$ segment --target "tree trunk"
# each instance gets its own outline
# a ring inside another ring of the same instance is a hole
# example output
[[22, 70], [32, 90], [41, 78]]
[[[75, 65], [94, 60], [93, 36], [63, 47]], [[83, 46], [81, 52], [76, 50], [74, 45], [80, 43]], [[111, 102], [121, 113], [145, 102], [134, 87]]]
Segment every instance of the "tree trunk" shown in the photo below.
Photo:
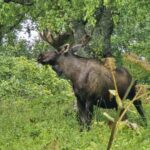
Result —
[[73, 28], [74, 32], [73, 30], [74, 34], [74, 41], [76, 44], [80, 42], [81, 38], [86, 34], [85, 27], [85, 23], [82, 21], [74, 21], [73, 24]]
[[[85, 22], [82, 20], [77, 20], [73, 22], [73, 26], [74, 40], [75, 45], [76, 44], [80, 43], [82, 38], [86, 35], [87, 35], [86, 26], [86, 22]], [[85, 47], [84, 45], [84, 48], [80, 48], [80, 50], [76, 52], [78, 56], [79, 55], [85, 57], [90, 57], [90, 53], [91, 49], [88, 45], [88, 43]]]
[[[96, 11], [95, 14], [95, 18], [97, 22], [95, 27], [89, 30], [91, 30], [92, 43], [97, 45], [95, 46], [98, 47], [102, 53], [96, 53], [96, 55], [99, 54], [105, 56], [112, 55], [111, 42], [111, 37], [113, 30], [114, 27], [113, 20], [111, 12], [111, 9], [104, 6], [100, 6]], [[86, 34], [86, 22], [82, 21], [74, 21], [73, 23], [74, 33], [74, 37], [75, 43], [78, 43], [82, 36]], [[85, 56], [85, 52], [89, 57], [89, 53], [92, 51], [92, 47], [91, 46], [87, 46], [83, 49], [85, 50], [81, 50], [77, 53], [80, 55], [80, 54]], [[94, 44], [93, 46], [95, 47]], [[94, 54], [93, 57], [95, 56]], [[101, 40], [98, 40], [99, 39]], [[97, 42], [99, 43], [96, 43]], [[100, 45], [102, 46], [99, 46]]]
[[96, 27], [96, 31], [97, 33], [97, 30], [100, 35], [102, 40], [102, 44], [103, 54], [108, 53], [108, 52], [112, 53], [111, 44], [111, 36], [113, 31], [114, 25], [112, 16], [110, 8], [106, 8], [104, 5], [103, 7], [99, 8], [100, 10], [96, 17], [97, 21]]

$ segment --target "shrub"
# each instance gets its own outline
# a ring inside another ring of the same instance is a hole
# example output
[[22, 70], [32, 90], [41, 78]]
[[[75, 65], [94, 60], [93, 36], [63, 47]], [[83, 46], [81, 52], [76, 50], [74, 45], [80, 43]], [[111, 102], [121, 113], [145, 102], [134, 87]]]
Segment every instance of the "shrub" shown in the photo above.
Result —
[[63, 94], [68, 95], [68, 96], [72, 94], [71, 89], [69, 84], [66, 80], [62, 79], [59, 79], [53, 70], [49, 67], [46, 68], [38, 64], [33, 60], [29, 60], [24, 57], [0, 57], [0, 71], [1, 69], [0, 76], [0, 97], [11, 97], [9, 96], [19, 97], [19, 96], [28, 98], [30, 99], [35, 98], [41, 96], [46, 96], [59, 95]]

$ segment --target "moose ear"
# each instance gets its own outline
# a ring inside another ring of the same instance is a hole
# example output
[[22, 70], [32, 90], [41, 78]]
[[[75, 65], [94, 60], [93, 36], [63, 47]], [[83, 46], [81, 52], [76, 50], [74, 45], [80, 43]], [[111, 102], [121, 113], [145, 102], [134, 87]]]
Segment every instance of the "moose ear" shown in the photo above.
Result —
[[65, 44], [61, 50], [61, 54], [62, 53], [64, 54], [68, 52], [70, 48], [70, 44]]

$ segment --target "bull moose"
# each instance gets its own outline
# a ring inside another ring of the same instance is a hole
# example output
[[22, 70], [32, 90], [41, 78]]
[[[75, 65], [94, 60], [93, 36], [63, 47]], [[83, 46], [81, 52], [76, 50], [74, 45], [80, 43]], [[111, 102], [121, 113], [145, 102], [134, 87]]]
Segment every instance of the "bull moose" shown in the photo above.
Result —
[[[71, 81], [75, 96], [77, 97], [78, 117], [79, 123], [84, 126], [89, 126], [91, 122], [92, 118], [93, 110], [93, 106], [96, 105], [100, 107], [105, 108], [111, 109], [114, 108], [117, 110], [117, 104], [114, 97], [110, 97], [109, 89], [114, 89], [114, 83], [110, 69], [109, 69], [103, 65], [103, 64], [98, 61], [94, 59], [85, 58], [78, 56], [73, 53], [74, 49], [78, 48], [83, 45], [80, 45], [80, 44], [73, 46], [68, 45], [70, 44], [66, 44], [63, 48], [56, 51], [52, 51], [41, 53], [38, 57], [38, 62], [42, 64], [43, 65], [51, 65], [53, 69], [59, 76], [63, 74]], [[123, 98], [126, 92], [126, 91], [130, 85], [132, 80], [132, 76], [129, 73], [125, 68], [115, 68], [114, 73], [118, 90], [118, 93], [121, 99]], [[143, 109], [142, 104], [140, 100], [136, 100], [135, 102], [134, 100], [134, 105], [140, 115], [145, 123], [146, 125], [146, 120]], [[129, 93], [127, 97], [127, 99], [128, 99], [132, 100], [136, 93], [136, 84], [133, 84]]]
[[[114, 84], [112, 76], [110, 69], [107, 68], [97, 60], [80, 57], [72, 53], [70, 48], [68, 51], [64, 50], [57, 52], [59, 51], [53, 51], [47, 52], [40, 54], [38, 58], [38, 62], [44, 65], [49, 64], [47, 65], [51, 65], [55, 72], [59, 75], [64, 74], [67, 78], [71, 80], [74, 92], [77, 99], [78, 114], [79, 118], [79, 122], [83, 125], [89, 125], [91, 122], [93, 111], [93, 106], [96, 105], [100, 107], [107, 108], [116, 108], [117, 110], [117, 104], [114, 98], [110, 99], [109, 89], [114, 89]], [[122, 68], [116, 68], [115, 71], [115, 75], [118, 91], [120, 98], [123, 98], [131, 82], [132, 78], [128, 71], [126, 69]], [[142, 104], [140, 100], [136, 100], [135, 102], [134, 100], [134, 105], [144, 121], [145, 121], [146, 124], [146, 120], [142, 106]], [[131, 100], [135, 95], [136, 91], [135, 84], [134, 84], [131, 89], [127, 97], [127, 98]]]

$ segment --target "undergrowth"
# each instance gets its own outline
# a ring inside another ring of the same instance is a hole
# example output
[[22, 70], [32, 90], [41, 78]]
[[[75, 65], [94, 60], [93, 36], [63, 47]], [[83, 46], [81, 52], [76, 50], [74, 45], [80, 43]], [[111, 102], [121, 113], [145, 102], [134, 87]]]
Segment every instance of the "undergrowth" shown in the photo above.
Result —
[[[94, 115], [91, 130], [80, 132], [78, 123], [76, 117], [76, 113], [74, 109], [74, 103], [75, 99], [70, 85], [65, 79], [59, 79], [50, 67], [46, 68], [40, 66], [34, 61], [23, 58], [11, 58], [0, 59], [0, 70], [1, 68], [0, 77], [1, 77], [0, 84], [0, 150], [100, 150], [105, 150], [107, 146], [111, 130], [108, 125], [108, 121], [103, 115], [104, 110], [112, 116], [116, 115], [115, 110], [105, 110], [95, 107]], [[140, 126], [140, 132], [138, 134], [134, 131], [128, 128], [123, 127], [118, 129], [118, 132], [112, 147], [112, 150], [119, 150], [123, 149], [134, 150], [138, 149], [143, 150], [150, 150], [150, 125], [146, 128]], [[128, 113], [130, 121], [135, 122], [140, 125], [141, 123], [140, 117], [133, 106]], [[150, 108], [149, 104], [144, 104], [144, 107], [149, 124], [150, 113], [149, 112]]]

